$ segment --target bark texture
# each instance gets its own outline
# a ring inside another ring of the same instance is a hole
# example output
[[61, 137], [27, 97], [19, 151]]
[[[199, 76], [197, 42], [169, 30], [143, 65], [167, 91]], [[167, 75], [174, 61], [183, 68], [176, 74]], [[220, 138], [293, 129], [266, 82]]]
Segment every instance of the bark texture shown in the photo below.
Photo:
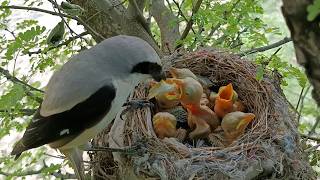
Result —
[[[177, 19], [164, 4], [164, 0], [158, 0], [150, 1], [150, 13], [155, 19], [161, 31], [161, 38], [162, 46], [158, 45], [153, 36], [150, 29], [150, 21], [148, 22], [143, 15], [143, 11], [146, 6], [145, 0], [130, 0], [127, 8], [125, 5], [125, 1], [111, 0], [95, 0], [91, 1], [81, 0], [71, 0], [72, 3], [79, 5], [86, 11], [81, 17], [86, 23], [105, 38], [107, 38], [121, 34], [136, 36], [148, 42], [157, 52], [161, 56], [164, 54], [168, 54], [174, 48], [176, 40], [178, 40], [180, 36], [178, 23], [172, 23]], [[100, 37], [93, 36], [97, 42], [104, 40]]]
[[318, 16], [315, 20], [311, 22], [307, 20], [307, 6], [312, 4], [314, 0], [283, 0], [283, 4], [282, 11], [285, 18], [293, 40], [297, 58], [298, 63], [304, 67], [307, 75], [310, 82], [313, 86], [312, 96], [320, 107], [320, 24], [320, 17]]
[[[99, 33], [105, 38], [107, 38], [121, 34], [136, 36], [141, 38], [148, 42], [157, 52], [161, 57], [162, 53], [159, 47], [153, 38], [146, 30], [142, 24], [138, 20], [135, 13], [132, 13], [132, 10], [128, 11], [127, 9], [123, 4], [123, 3], [117, 0], [107, 1], [109, 0], [95, 0], [91, 1], [81, 0], [71, 0], [72, 3], [79, 5], [84, 8], [85, 12], [81, 18], [90, 26]], [[102, 39], [98, 37], [93, 38], [99, 43]]]

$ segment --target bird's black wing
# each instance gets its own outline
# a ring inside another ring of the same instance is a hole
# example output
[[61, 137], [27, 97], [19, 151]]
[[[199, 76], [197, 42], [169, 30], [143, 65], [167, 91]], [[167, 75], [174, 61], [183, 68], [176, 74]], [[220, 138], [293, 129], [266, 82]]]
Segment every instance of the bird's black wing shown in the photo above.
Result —
[[116, 90], [113, 85], [109, 85], [101, 88], [88, 98], [84, 101], [76, 105], [71, 109], [63, 112], [46, 117], [40, 116], [40, 108], [39, 108], [30, 124], [28, 126], [22, 138], [15, 146], [11, 154], [14, 155], [20, 155], [23, 151], [34, 148], [68, 137], [76, 136], [85, 130], [93, 126], [99, 122], [109, 110], [114, 99], [116, 95]]

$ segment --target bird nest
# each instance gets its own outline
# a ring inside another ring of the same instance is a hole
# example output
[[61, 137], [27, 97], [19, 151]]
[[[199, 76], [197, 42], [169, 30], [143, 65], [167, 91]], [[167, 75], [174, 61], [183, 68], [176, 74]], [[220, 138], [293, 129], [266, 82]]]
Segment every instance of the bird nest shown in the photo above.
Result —
[[[300, 147], [296, 121], [293, 110], [289, 105], [281, 90], [278, 76], [268, 71], [261, 81], [256, 79], [257, 67], [252, 62], [229, 53], [210, 49], [205, 49], [187, 53], [176, 53], [163, 58], [163, 64], [166, 70], [170, 67], [187, 68], [197, 75], [210, 79], [212, 83], [218, 87], [231, 82], [240, 99], [246, 107], [247, 111], [255, 114], [255, 118], [246, 129], [245, 133], [230, 145], [224, 146], [217, 143], [208, 144], [201, 141], [192, 143], [180, 142], [175, 138], [158, 139], [154, 132], [152, 124], [152, 117], [155, 112], [152, 108], [145, 108], [127, 113], [124, 121], [117, 117], [110, 128], [101, 133], [94, 139], [93, 144], [97, 146], [102, 146], [115, 148], [134, 147], [129, 153], [100, 151], [90, 154], [94, 176], [98, 179], [195, 179], [270, 179], [274, 178], [281, 179], [315, 179], [315, 175], [305, 158]], [[140, 84], [135, 91], [131, 99], [145, 99], [148, 95], [148, 87]]]

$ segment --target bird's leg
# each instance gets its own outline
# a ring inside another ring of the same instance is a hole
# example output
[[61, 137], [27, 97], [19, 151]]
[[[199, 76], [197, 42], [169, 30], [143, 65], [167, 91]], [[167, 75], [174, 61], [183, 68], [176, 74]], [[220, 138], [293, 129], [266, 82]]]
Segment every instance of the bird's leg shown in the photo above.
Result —
[[151, 102], [147, 100], [132, 100], [127, 102], [122, 106], [126, 106], [126, 110], [125, 108], [120, 115], [120, 117], [123, 121], [123, 115], [124, 115], [130, 111], [138, 109], [140, 109], [148, 107], [153, 108], [154, 106], [155, 105]]
[[65, 149], [61, 150], [60, 148], [60, 152], [64, 154], [71, 163], [72, 167], [73, 168], [75, 173], [77, 177], [77, 179], [81, 180], [85, 180], [85, 175], [83, 163], [82, 151], [80, 149], [76, 148], [72, 148], [70, 149]]

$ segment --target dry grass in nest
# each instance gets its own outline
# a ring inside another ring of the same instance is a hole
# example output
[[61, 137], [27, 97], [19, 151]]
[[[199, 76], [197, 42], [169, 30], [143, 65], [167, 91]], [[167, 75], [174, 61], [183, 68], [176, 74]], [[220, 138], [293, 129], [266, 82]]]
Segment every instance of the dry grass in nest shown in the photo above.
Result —
[[[121, 155], [113, 152], [114, 158], [110, 164], [116, 162], [119, 176], [125, 179], [157, 178], [166, 179], [262, 179], [269, 178], [292, 179], [315, 179], [314, 173], [305, 159], [299, 146], [299, 139], [294, 117], [280, 88], [279, 80], [267, 75], [260, 82], [256, 78], [256, 67], [253, 63], [234, 55], [214, 50], [200, 50], [195, 52], [180, 54], [174, 54], [162, 60], [165, 68], [173, 66], [179, 68], [188, 68], [197, 75], [209, 78], [217, 87], [232, 82], [240, 100], [244, 103], [248, 111], [256, 115], [255, 120], [248, 126], [244, 135], [227, 147], [193, 147], [183, 144], [172, 138], [158, 139], [154, 133], [151, 120], [153, 112], [147, 108], [127, 114], [127, 120], [123, 123], [117, 118], [113, 126], [117, 131], [109, 133], [110, 138], [118, 142], [110, 147], [132, 146], [138, 144], [143, 144], [139, 154], [133, 155]], [[135, 91], [133, 99], [143, 99], [147, 97], [148, 89], [141, 85]]]

